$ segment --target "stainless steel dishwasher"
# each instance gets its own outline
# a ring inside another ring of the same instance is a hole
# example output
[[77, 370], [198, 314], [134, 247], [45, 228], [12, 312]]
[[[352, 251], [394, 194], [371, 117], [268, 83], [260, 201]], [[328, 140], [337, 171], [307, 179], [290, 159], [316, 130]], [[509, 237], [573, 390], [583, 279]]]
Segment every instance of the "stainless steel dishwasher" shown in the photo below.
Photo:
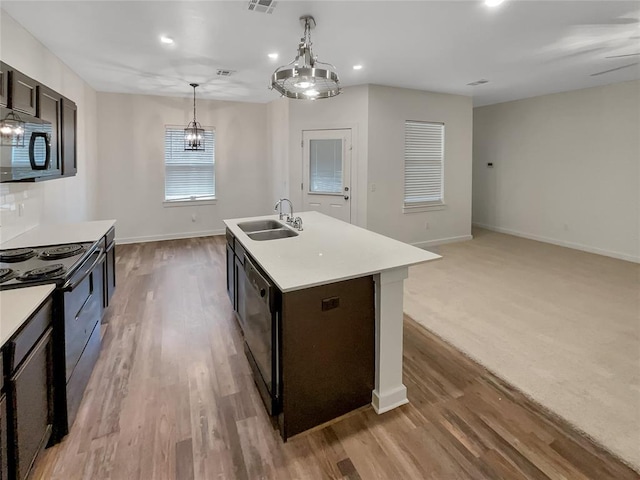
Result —
[[265, 274], [260, 271], [252, 261], [249, 256], [245, 254], [244, 268], [238, 280], [239, 286], [239, 313], [244, 334], [245, 352], [253, 372], [254, 380], [270, 415], [279, 414], [279, 387], [278, 342], [279, 314], [277, 306], [277, 290]]

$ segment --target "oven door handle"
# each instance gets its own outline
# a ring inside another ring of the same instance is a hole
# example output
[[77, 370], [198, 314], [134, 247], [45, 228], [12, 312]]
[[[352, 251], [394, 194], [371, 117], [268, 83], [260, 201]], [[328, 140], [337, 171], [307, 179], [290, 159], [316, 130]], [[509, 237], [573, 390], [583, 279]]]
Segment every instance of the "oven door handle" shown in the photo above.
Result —
[[90, 268], [86, 271], [79, 280], [72, 282], [70, 278], [62, 287], [62, 292], [67, 292], [71, 291], [77, 287], [81, 283], [92, 273], [95, 267], [103, 261], [107, 257], [103, 250], [99, 250], [100, 252], [99, 256], [93, 263]]

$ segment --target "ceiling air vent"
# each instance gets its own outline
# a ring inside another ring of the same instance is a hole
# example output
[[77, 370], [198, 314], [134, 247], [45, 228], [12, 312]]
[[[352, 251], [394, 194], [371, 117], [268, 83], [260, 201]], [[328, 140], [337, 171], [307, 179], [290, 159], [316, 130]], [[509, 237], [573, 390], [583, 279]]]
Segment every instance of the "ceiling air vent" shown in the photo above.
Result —
[[466, 84], [469, 86], [475, 86], [482, 85], [490, 82], [488, 81], [490, 80], [483, 79], [482, 79]]
[[248, 10], [257, 12], [271, 14], [273, 11], [277, 2], [273, 0], [249, 0]]
[[218, 69], [216, 73], [218, 76], [222, 76], [226, 77], [230, 76], [236, 72], [233, 70], [222, 69]]

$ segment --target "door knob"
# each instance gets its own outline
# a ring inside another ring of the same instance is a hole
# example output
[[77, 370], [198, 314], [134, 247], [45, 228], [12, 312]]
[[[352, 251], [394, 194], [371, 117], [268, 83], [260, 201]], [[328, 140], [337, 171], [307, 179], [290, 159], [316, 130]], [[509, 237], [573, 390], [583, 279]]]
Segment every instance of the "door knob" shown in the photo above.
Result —
[[349, 200], [349, 196], [348, 195], [344, 195], [344, 199], [347, 200]]

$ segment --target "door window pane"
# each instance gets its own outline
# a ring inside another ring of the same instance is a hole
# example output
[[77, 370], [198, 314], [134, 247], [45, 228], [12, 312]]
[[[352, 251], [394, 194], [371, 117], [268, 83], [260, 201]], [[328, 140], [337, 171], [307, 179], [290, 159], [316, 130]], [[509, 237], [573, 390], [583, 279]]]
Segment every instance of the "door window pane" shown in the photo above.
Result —
[[310, 165], [309, 191], [313, 193], [328, 193], [341, 194], [343, 182], [342, 177], [343, 154], [342, 139], [314, 139], [310, 140], [310, 154], [309, 167]]

